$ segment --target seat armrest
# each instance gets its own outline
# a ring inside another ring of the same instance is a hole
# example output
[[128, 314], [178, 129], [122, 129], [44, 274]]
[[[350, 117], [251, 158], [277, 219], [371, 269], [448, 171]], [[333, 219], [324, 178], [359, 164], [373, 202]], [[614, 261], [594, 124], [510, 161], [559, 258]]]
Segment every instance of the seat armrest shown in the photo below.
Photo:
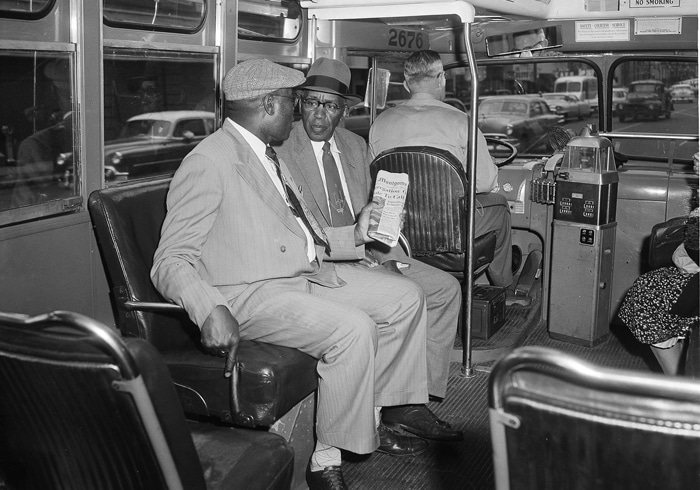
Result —
[[[231, 391], [230, 395], [231, 415], [235, 424], [244, 427], [255, 428], [255, 424], [253, 416], [243, 412], [241, 406], [240, 385], [238, 367], [238, 363], [234, 368], [234, 370], [230, 377], [230, 387]], [[123, 308], [128, 311], [138, 311], [158, 313], [168, 313], [179, 312], [183, 313], [186, 311], [180, 306], [172, 303], [158, 302], [122, 301], [121, 303]]]

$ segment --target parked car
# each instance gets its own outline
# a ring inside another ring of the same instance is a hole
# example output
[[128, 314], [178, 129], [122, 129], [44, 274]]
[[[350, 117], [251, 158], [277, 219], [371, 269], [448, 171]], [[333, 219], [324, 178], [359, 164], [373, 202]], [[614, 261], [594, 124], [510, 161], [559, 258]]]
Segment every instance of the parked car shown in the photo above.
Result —
[[[183, 110], [181, 111], [165, 111], [139, 114], [128, 119], [120, 134], [119, 138], [105, 142], [104, 173], [106, 182], [125, 180], [129, 178], [172, 173], [178, 168], [183, 158], [203, 139], [215, 130], [214, 112]], [[58, 163], [68, 172], [72, 172], [72, 153], [61, 154]]]
[[628, 89], [625, 87], [614, 87], [612, 90], [612, 115], [617, 117], [618, 113], [617, 107], [619, 103], [623, 102], [627, 99]]
[[484, 135], [501, 139], [515, 146], [521, 154], [548, 146], [548, 131], [560, 123], [561, 117], [550, 110], [544, 99], [527, 95], [520, 96], [494, 96], [484, 98], [478, 108], [479, 118], [478, 126]]
[[549, 107], [551, 111], [563, 116], [564, 120], [575, 119], [579, 120], [590, 116], [592, 111], [589, 103], [578, 99], [575, 95], [571, 95], [560, 93], [546, 93], [541, 95]]
[[[360, 136], [368, 141], [370, 125], [370, 108], [364, 106], [364, 102], [361, 102], [350, 108], [348, 112], [348, 116], [343, 119], [344, 127]], [[378, 110], [377, 115], [387, 109], [403, 103], [407, 99], [395, 100], [387, 101], [385, 108]]]
[[692, 103], [694, 100], [695, 93], [693, 90], [691, 85], [687, 84], [676, 84], [671, 87], [671, 98], [673, 102], [688, 102]]
[[689, 79], [678, 82], [681, 84], [685, 84], [690, 85], [696, 97], [698, 96], [698, 78], [691, 78], [693, 79]]
[[648, 118], [655, 120], [661, 117], [670, 118], [671, 113], [674, 109], [671, 94], [666, 90], [665, 86], [662, 82], [655, 80], [641, 80], [632, 82], [629, 86], [629, 89], [626, 100], [616, 104], [617, 112], [620, 122], [625, 122], [628, 118], [637, 119], [641, 117]]

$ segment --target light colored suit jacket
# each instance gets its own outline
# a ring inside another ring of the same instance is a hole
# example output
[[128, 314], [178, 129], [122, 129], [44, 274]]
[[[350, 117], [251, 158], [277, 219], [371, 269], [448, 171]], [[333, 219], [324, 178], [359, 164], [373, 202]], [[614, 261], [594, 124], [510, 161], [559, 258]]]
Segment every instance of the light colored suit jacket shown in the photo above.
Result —
[[[302, 229], [251, 148], [228, 120], [222, 128], [201, 142], [183, 161], [172, 180], [167, 199], [168, 210], [161, 232], [161, 239], [155, 254], [151, 276], [157, 289], [168, 299], [184, 307], [194, 322], [201, 327], [213, 309], [220, 304], [230, 306], [219, 289], [225, 288], [227, 298], [246, 297], [244, 308], [250, 312], [256, 305], [255, 291], [263, 287], [268, 289], [284, 279], [303, 277], [310, 281], [330, 287], [342, 286], [332, 264], [323, 262], [324, 249], [316, 246], [317, 261], [309, 262], [306, 251], [306, 239]], [[337, 256], [356, 258], [359, 252], [352, 239], [342, 239], [340, 234], [333, 234], [331, 249]], [[293, 189], [298, 189], [282, 160], [282, 173]]]

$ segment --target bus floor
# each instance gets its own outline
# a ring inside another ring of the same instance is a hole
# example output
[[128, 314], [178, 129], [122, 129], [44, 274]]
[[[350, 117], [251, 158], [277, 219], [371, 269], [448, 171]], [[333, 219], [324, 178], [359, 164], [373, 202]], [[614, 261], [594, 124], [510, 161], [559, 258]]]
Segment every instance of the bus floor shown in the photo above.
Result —
[[431, 441], [427, 451], [417, 456], [398, 458], [379, 453], [361, 456], [350, 454], [343, 454], [343, 468], [346, 482], [352, 490], [450, 490], [454, 489], [473, 490], [494, 490], [494, 478], [489, 427], [487, 391], [489, 374], [496, 361], [514, 347], [522, 345], [537, 345], [555, 348], [601, 366], [646, 371], [660, 371], [648, 348], [638, 343], [624, 326], [611, 325], [610, 332], [600, 344], [590, 347], [549, 338], [546, 323], [539, 318], [539, 301], [534, 301], [530, 308], [514, 305], [506, 308], [506, 324], [487, 341], [474, 340], [472, 357], [473, 377], [462, 376], [461, 349], [458, 340], [450, 369], [447, 396], [442, 402], [430, 401], [428, 405], [439, 417], [463, 431], [464, 441], [451, 443]]

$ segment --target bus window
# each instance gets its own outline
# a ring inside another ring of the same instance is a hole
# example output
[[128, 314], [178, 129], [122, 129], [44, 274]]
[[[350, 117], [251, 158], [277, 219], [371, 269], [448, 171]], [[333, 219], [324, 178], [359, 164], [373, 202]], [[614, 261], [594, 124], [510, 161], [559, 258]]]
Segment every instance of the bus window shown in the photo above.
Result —
[[[613, 120], [612, 128], [618, 132], [694, 135], [698, 134], [697, 94], [691, 90], [688, 96], [678, 97], [679, 92], [675, 92], [671, 87], [685, 80], [698, 78], [698, 60], [678, 59], [657, 60], [659, 59], [622, 58], [614, 67], [613, 80], [616, 88], [623, 88], [627, 91], [625, 98], [615, 102], [612, 108]], [[649, 139], [638, 140], [632, 139], [620, 139], [615, 142], [617, 151], [635, 159], [659, 159], [666, 160], [670, 158], [689, 161], [698, 150], [698, 143], [689, 141], [678, 142]]]
[[206, 14], [206, 0], [158, 0], [154, 2], [145, 2], [141, 0], [104, 0], [104, 21], [108, 26], [179, 32], [194, 33], [200, 29], [204, 22]]
[[[586, 124], [599, 124], [593, 102], [598, 106], [597, 80], [590, 65], [576, 61], [562, 61], [554, 57], [524, 58], [520, 62], [509, 59], [482, 60], [477, 68], [479, 80], [479, 128], [486, 135], [507, 141], [514, 145], [521, 154], [542, 155], [550, 154], [553, 150], [548, 133], [557, 125], [578, 134]], [[455, 98], [461, 101], [468, 109], [471, 105], [471, 81], [467, 67], [451, 65], [446, 68], [446, 99]], [[576, 87], [577, 93], [570, 96], [568, 92]], [[585, 92], [584, 87], [594, 87], [594, 91]]]
[[[74, 179], [68, 177], [63, 161], [74, 152], [72, 76], [73, 72], [73, 53], [29, 51], [13, 51], [4, 51], [0, 57], [0, 70], [4, 75], [0, 83], [0, 185], [0, 224], [44, 216], [57, 210], [64, 211], [59, 201], [78, 195], [78, 188]], [[41, 209], [28, 210], [26, 208], [38, 205]]]
[[269, 1], [253, 0], [239, 0], [238, 5], [238, 36], [242, 39], [294, 42], [301, 34], [302, 20], [301, 9], [296, 1], [286, 0], [273, 0]]
[[215, 122], [216, 95], [215, 86], [216, 74], [214, 54], [109, 48], [104, 51], [104, 172], [107, 185], [123, 180], [158, 175], [168, 175], [173, 173], [187, 153], [218, 126]]
[[40, 18], [48, 13], [54, 5], [55, 0], [0, 0], [0, 17], [34, 19]]

